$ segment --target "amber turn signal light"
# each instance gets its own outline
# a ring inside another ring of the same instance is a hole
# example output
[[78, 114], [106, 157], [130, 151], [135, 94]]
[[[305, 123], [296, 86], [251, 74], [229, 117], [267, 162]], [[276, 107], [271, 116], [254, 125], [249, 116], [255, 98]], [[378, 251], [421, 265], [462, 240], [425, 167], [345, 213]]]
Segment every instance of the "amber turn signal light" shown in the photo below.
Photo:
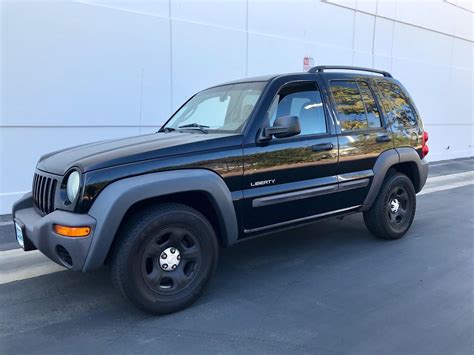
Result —
[[91, 230], [91, 228], [82, 226], [83, 227], [72, 227], [59, 225], [55, 224], [53, 228], [54, 232], [62, 236], [69, 237], [85, 237], [89, 235]]

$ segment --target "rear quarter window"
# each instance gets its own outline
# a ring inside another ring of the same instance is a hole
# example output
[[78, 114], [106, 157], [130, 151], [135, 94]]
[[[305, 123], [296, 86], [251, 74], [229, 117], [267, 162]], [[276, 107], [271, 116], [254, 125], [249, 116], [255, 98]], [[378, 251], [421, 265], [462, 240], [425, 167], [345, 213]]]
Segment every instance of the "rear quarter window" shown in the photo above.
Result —
[[376, 84], [381, 96], [383, 107], [389, 118], [392, 125], [396, 128], [405, 128], [417, 126], [418, 121], [414, 107], [410, 104], [410, 99], [406, 96], [401, 87], [394, 83], [386, 81], [377, 81]]

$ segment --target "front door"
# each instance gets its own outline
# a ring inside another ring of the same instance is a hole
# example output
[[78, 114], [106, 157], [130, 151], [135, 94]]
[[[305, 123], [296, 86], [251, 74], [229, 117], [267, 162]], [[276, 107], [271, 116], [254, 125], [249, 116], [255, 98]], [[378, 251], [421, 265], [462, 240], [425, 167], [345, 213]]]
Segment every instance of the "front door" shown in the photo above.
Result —
[[336, 204], [337, 180], [338, 142], [333, 125], [329, 123], [326, 105], [323, 101], [317, 83], [312, 82], [296, 82], [287, 84], [280, 89], [267, 113], [271, 125], [277, 117], [290, 115], [299, 117], [302, 132], [296, 136], [285, 138], [274, 138], [266, 144], [251, 144], [244, 147], [244, 202], [244, 229], [247, 234], [306, 220], [334, 209]]

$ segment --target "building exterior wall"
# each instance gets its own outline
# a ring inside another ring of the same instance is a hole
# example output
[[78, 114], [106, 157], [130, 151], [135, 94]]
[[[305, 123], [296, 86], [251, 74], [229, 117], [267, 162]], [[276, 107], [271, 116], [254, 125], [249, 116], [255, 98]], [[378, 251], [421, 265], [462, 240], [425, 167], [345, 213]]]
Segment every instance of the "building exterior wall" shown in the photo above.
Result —
[[154, 132], [184, 100], [198, 90], [217, 83], [242, 77], [273, 73], [301, 71], [305, 55], [314, 58], [315, 64], [342, 64], [373, 67], [388, 70], [405, 85], [417, 104], [430, 134], [430, 160], [439, 160], [473, 155], [473, 8], [472, 2], [459, 0], [405, 1], [361, 0], [344, 1], [296, 0], [194, 0], [116, 1], [111, 0], [43, 1], [0, 0], [1, 31], [0, 142], [0, 214], [9, 212], [12, 202], [29, 190], [36, 161], [42, 154], [65, 147], [93, 141]]

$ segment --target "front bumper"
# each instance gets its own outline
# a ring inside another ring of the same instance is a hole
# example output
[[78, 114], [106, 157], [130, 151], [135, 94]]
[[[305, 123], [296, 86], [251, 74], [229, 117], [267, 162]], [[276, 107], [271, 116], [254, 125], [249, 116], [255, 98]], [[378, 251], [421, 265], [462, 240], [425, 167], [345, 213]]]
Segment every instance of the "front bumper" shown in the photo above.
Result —
[[[49, 214], [42, 216], [33, 206], [31, 193], [28, 193], [13, 205], [13, 217], [16, 222], [23, 226], [24, 232], [25, 245], [33, 246], [53, 261], [68, 268], [79, 271], [83, 271], [85, 263], [92, 241], [96, 227], [96, 220], [88, 214], [77, 214], [65, 211], [56, 210]], [[89, 226], [92, 232], [86, 237], [66, 237], [56, 234], [53, 230], [53, 224], [72, 226]]]

